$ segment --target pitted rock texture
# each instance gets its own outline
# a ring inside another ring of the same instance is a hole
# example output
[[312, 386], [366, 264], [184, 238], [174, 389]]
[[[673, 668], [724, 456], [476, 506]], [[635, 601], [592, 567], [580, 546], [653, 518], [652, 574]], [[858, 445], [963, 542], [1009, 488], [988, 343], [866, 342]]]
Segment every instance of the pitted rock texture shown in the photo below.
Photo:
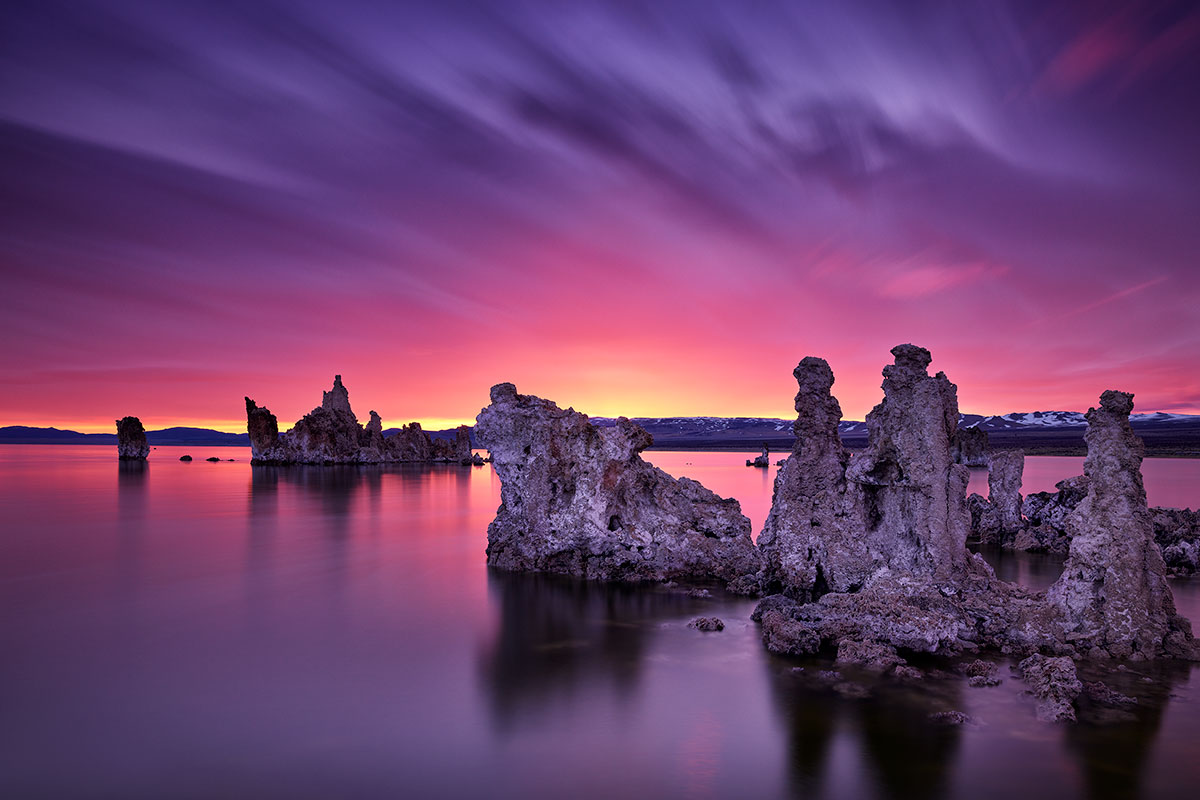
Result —
[[1023, 527], [1010, 539], [1001, 540], [1000, 544], [1027, 551], [1066, 554], [1070, 544], [1070, 535], [1067, 528], [1067, 520], [1087, 495], [1087, 479], [1083, 476], [1076, 476], [1056, 483], [1057, 492], [1041, 492], [1028, 495], [1022, 503], [1022, 515], [1026, 518]]
[[1076, 646], [1117, 658], [1189, 657], [1194, 651], [1189, 621], [1177, 616], [1162, 555], [1154, 537], [1153, 521], [1147, 503], [1140, 468], [1144, 451], [1142, 443], [1129, 426], [1129, 415], [1133, 407], [1133, 394], [1110, 390], [1102, 393], [1100, 407], [1088, 409], [1085, 439], [1088, 449], [1084, 470], [1088, 483], [1088, 494], [1067, 521], [1072, 540], [1063, 574], [1047, 593], [1048, 600], [1064, 614], [1067, 636]]
[[1040, 720], [1049, 722], [1076, 721], [1076, 714], [1073, 703], [1083, 690], [1083, 683], [1079, 680], [1074, 662], [1069, 657], [1048, 657], [1036, 653], [1020, 662], [1019, 667], [1024, 680], [1037, 700], [1037, 715]]
[[694, 480], [671, 476], [641, 459], [639, 453], [653, 442], [648, 432], [622, 417], [612, 428], [596, 428], [583, 413], [561, 409], [549, 400], [518, 394], [513, 384], [503, 383], [491, 388], [491, 404], [479, 413], [475, 430], [479, 443], [491, 451], [494, 467], [501, 480], [501, 505], [488, 530], [487, 564], [510, 570], [544, 571], [605, 580], [664, 580], [756, 582], [762, 563], [750, 535], [750, 524], [736, 500], [721, 498]]
[[120, 460], [146, 460], [150, 450], [143, 425], [138, 417], [132, 416], [126, 416], [116, 421], [118, 454]]
[[1152, 508], [1151, 512], [1155, 531], [1155, 537], [1161, 549], [1169, 572], [1176, 575], [1194, 575], [1200, 568], [1200, 510], [1165, 508]]
[[863, 577], [858, 566], [863, 554], [845, 517], [846, 495], [845, 469], [850, 460], [837, 431], [842, 414], [839, 404], [830, 392], [835, 376], [825, 360], [807, 356], [793, 371], [799, 387], [794, 403], [798, 416], [794, 429], [796, 439], [793, 450], [776, 475], [771, 510], [757, 542], [766, 563], [766, 582], [777, 589], [805, 600], [830, 589], [843, 591]]
[[989, 470], [989, 495], [986, 503], [979, 509], [977, 530], [982, 543], [999, 543], [1011, 541], [1023, 527], [1022, 510], [1022, 499], [1020, 493], [1024, 463], [1024, 455], [1022, 451], [1006, 450], [992, 454]]
[[953, 462], [969, 467], [988, 467], [991, 459], [991, 451], [986, 431], [977, 428], [963, 428], [956, 431], [951, 443]]
[[956, 463], [951, 449], [959, 420], [955, 386], [941, 373], [929, 377], [926, 368], [932, 359], [927, 349], [903, 344], [891, 350], [896, 362], [884, 368], [884, 400], [867, 415], [868, 447], [851, 460], [836, 433], [842, 410], [830, 391], [835, 378], [824, 359], [806, 357], [794, 371], [799, 387], [795, 405], [798, 414], [794, 450], [776, 477], [771, 511], [758, 541], [767, 561], [765, 584], [799, 599], [810, 599], [826, 592], [853, 592], [868, 586], [876, 576], [903, 576], [920, 581], [951, 582], [967, 573], [966, 538], [970, 523], [965, 494], [969, 471]]
[[290, 431], [280, 434], [275, 415], [246, 396], [247, 426], [252, 452], [252, 464], [335, 464], [409, 462], [443, 462], [469, 464], [471, 460], [469, 429], [461, 425], [454, 441], [434, 440], [415, 421], [391, 436], [384, 437], [381, 417], [373, 409], [366, 427], [360, 424], [350, 405], [348, 390], [343, 386], [340, 375], [336, 375], [331, 390], [323, 393], [322, 403], [297, 422]]
[[[1087, 477], [1077, 476], [1056, 483], [1056, 492], [1038, 492], [1025, 496], [1021, 506], [1023, 521], [1021, 526], [1013, 535], [1005, 535], [992, 543], [1018, 550], [1066, 555], [1072, 541], [1067, 521], [1087, 495]], [[1155, 539], [1161, 550], [1169, 575], [1190, 576], [1200, 570], [1200, 510], [1150, 507]], [[968, 499], [972, 517], [972, 531], [982, 541], [987, 541], [983, 525], [983, 512], [988, 508], [988, 501], [978, 495], [971, 495]]]

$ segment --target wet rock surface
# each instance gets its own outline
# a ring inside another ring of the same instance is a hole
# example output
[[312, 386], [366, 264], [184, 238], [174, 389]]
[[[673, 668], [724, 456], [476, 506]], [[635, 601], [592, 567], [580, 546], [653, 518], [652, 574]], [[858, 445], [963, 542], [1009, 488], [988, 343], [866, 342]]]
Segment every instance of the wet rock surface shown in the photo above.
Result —
[[1075, 721], [1076, 715], [1073, 703], [1084, 688], [1078, 677], [1074, 662], [1068, 657], [1049, 657], [1036, 653], [1020, 662], [1019, 667], [1024, 680], [1037, 702], [1037, 717], [1046, 722]]
[[688, 623], [688, 627], [697, 630], [704, 632], [716, 632], [723, 631], [725, 627], [724, 621], [716, 617], [696, 617]]
[[132, 416], [127, 416], [115, 421], [117, 432], [117, 445], [119, 460], [145, 460], [150, 451], [144, 428], [138, 417]]
[[289, 432], [280, 434], [275, 415], [246, 396], [247, 428], [251, 446], [253, 464], [355, 464], [400, 462], [469, 464], [473, 462], [468, 426], [459, 426], [453, 440], [434, 439], [414, 421], [390, 436], [384, 437], [381, 417], [372, 409], [367, 425], [361, 425], [352, 409], [348, 391], [342, 383], [340, 375], [336, 375], [331, 389], [323, 393], [322, 403], [298, 421]]
[[499, 384], [491, 389], [491, 404], [478, 414], [476, 432], [479, 442], [490, 450], [501, 485], [501, 505], [488, 530], [487, 564], [510, 570], [543, 571], [603, 580], [707, 581], [755, 583], [762, 563], [751, 539], [749, 523], [736, 500], [719, 497], [694, 480], [673, 477], [643, 460], [639, 454], [653, 442], [644, 429], [623, 418], [605, 429], [593, 426], [586, 415], [537, 397], [518, 394], [513, 384]]

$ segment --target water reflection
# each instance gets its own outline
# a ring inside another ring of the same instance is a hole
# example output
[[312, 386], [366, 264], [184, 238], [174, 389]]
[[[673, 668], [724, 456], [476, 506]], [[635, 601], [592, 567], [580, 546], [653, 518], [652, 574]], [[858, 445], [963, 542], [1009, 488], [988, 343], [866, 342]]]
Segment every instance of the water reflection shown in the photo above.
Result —
[[[909, 686], [846, 672], [846, 680], [862, 679], [860, 685], [869, 695], [853, 700], [840, 695], [819, 672], [833, 668], [829, 663], [807, 662], [801, 667], [799, 662], [773, 658], [768, 667], [776, 710], [783, 717], [788, 737], [788, 777], [793, 797], [840, 795], [850, 789], [848, 783], [860, 778], [858, 772], [834, 756], [834, 743], [840, 736], [855, 740], [854, 749], [863, 756], [865, 771], [876, 783], [874, 795], [897, 798], [942, 798], [949, 793], [949, 778], [955, 764], [962, 728], [931, 721], [930, 711], [962, 708], [962, 683], [955, 679]], [[870, 789], [862, 785], [849, 794], [866, 795]]]
[[1097, 800], [1120, 800], [1142, 796], [1142, 784], [1175, 686], [1188, 680], [1191, 664], [1164, 661], [1137, 665], [1126, 671], [1101, 673], [1084, 665], [1080, 676], [1085, 680], [1101, 679], [1110, 688], [1137, 699], [1137, 705], [1124, 709], [1112, 709], [1090, 703], [1086, 698], [1079, 700], [1080, 722], [1065, 729], [1067, 749], [1077, 758], [1080, 765], [1087, 797]]
[[496, 639], [481, 654], [480, 669], [495, 724], [504, 731], [550, 710], [555, 703], [583, 688], [599, 685], [610, 689], [619, 701], [628, 701], [637, 688], [644, 660], [659, 621], [686, 615], [696, 609], [697, 601], [686, 594], [625, 585], [604, 584], [549, 575], [524, 574], [488, 569], [488, 593], [500, 616]]

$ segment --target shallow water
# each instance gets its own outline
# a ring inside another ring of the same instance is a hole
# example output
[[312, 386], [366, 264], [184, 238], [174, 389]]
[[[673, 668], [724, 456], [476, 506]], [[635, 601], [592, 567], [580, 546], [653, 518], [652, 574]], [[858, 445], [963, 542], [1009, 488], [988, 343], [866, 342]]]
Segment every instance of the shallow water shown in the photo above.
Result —
[[[108, 447], [4, 446], [0, 456], [0, 796], [7, 797], [677, 797], [1192, 797], [1200, 771], [1193, 757], [1200, 740], [1200, 700], [1187, 668], [1118, 675], [1118, 689], [1140, 696], [1135, 719], [1114, 725], [1047, 726], [1034, 720], [1032, 703], [1003, 666], [998, 688], [969, 688], [955, 677], [908, 688], [878, 685], [868, 699], [844, 700], [808, 677], [829, 663], [780, 659], [766, 654], [748, 617], [753, 601], [499, 573], [484, 568], [485, 531], [498, 503], [499, 483], [489, 467], [250, 468], [246, 448], [157, 448], [146, 465], [118, 464]], [[742, 454], [653, 452], [654, 463], [740, 499], [757, 530], [766, 516], [774, 471], [747, 469]], [[1200, 505], [1199, 461], [1147, 461], [1146, 481], [1152, 504]], [[1023, 554], [988, 554], [1002, 574], [1042, 587], [1057, 576], [1056, 560]], [[1080, 472], [1080, 459], [1027, 459], [1026, 484], [1055, 481]], [[932, 725], [926, 715], [940, 709], [965, 710], [981, 723], [953, 730]], [[1194, 618], [1200, 610], [1196, 582], [1175, 583], [1177, 603]], [[707, 635], [685, 627], [698, 614], [721, 616], [726, 631]], [[215, 454], [235, 463], [199, 460]]]

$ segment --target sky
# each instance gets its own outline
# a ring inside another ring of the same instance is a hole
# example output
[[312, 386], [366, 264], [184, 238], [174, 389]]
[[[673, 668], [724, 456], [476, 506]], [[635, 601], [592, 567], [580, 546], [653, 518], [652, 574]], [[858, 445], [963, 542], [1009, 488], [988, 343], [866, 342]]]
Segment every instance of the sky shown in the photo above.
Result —
[[375, 408], [388, 426], [416, 419], [435, 428], [473, 419], [498, 381], [598, 416], [702, 415], [793, 417], [794, 365], [807, 354], [827, 358], [846, 419], [860, 419], [880, 398], [880, 370], [898, 342], [928, 347], [969, 413], [1087, 409], [1107, 387], [1135, 392], [1137, 411], [1200, 411], [1200, 14], [1190, 4], [965, 0], [898, 2], [310, 2], [103, 2], [8, 2], [0, 35], [0, 378], [0, 423], [111, 431], [113, 418], [135, 414], [151, 429], [180, 423], [244, 431], [244, 394], [289, 422], [312, 408], [340, 372], [360, 419]]

